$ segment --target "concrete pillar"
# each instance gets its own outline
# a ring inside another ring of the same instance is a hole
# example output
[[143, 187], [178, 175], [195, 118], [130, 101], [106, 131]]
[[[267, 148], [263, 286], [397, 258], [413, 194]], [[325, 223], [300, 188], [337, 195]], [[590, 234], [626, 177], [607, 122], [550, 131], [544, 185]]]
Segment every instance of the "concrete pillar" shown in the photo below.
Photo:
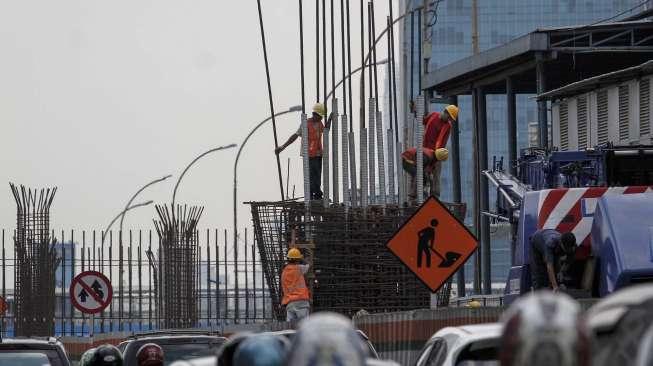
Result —
[[[473, 130], [473, 138], [472, 142], [473, 154], [473, 220], [474, 234], [480, 239], [480, 207], [479, 203], [480, 199], [480, 181], [479, 158], [479, 151], [478, 147], [479, 141], [479, 121], [478, 98], [478, 91], [474, 88], [472, 91], [472, 108]], [[474, 262], [474, 275], [473, 280], [474, 294], [481, 294], [481, 262], [482, 248], [480, 245], [477, 249]]]
[[488, 170], [488, 145], [486, 95], [482, 88], [478, 88], [477, 96], [478, 100], [479, 141], [478, 147], [479, 153], [479, 162], [480, 204], [480, 209], [479, 216], [481, 227], [480, 227], [482, 250], [483, 288], [484, 294], [491, 294], [491, 258], [490, 225], [488, 216], [480, 214], [480, 212], [489, 212], [489, 195], [488, 178], [480, 173], [482, 171]]
[[514, 89], [514, 83], [511, 77], [506, 78], [506, 92], [507, 112], [506, 121], [507, 119], [508, 141], [508, 172], [515, 177], [517, 173], [516, 167], [517, 155], [517, 134], [516, 111], [516, 97]]
[[[548, 147], [548, 131], [547, 108], [547, 103], [545, 100], [537, 101], [538, 109], [538, 138], [539, 146], [546, 148]], [[537, 95], [546, 92], [546, 80], [544, 60], [544, 56], [541, 52], [536, 54], [536, 83]]]

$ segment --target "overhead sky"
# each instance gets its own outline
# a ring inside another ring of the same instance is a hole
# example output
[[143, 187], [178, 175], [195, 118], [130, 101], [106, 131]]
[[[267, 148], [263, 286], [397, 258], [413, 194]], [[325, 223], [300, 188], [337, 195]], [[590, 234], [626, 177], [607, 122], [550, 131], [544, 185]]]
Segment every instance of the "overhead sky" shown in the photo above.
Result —
[[[205, 150], [233, 143], [240, 143], [252, 127], [270, 114], [257, 12], [256, 1], [194, 1], [146, 0], [0, 1], [0, 184], [0, 228], [11, 230], [15, 227], [16, 207], [7, 182], [13, 182], [31, 187], [59, 187], [51, 212], [52, 229], [103, 229], [143, 184], [171, 173], [173, 178], [147, 189], [136, 202], [154, 200], [157, 204], [170, 202], [175, 181], [187, 164]], [[275, 107], [279, 112], [300, 103], [298, 1], [262, 0]], [[199, 226], [203, 228], [231, 228], [233, 164], [237, 148], [207, 156], [190, 169], [180, 186], [176, 202], [206, 206]], [[280, 198], [271, 125], [259, 130], [246, 146], [239, 164], [239, 202], [253, 200], [276, 200]], [[315, 1], [304, 1], [307, 108], [315, 99]], [[290, 191], [303, 195], [299, 141], [281, 155], [284, 174], [290, 157]], [[353, 68], [360, 66], [359, 1], [351, 1]], [[126, 219], [126, 228], [152, 228], [153, 206], [133, 210]], [[299, 126], [299, 114], [290, 114], [277, 120], [280, 144]], [[376, 2], [376, 27], [381, 30], [387, 14], [387, 2]], [[239, 205], [239, 226], [252, 225], [248, 206]], [[340, 80], [340, 51], [336, 55], [337, 76]], [[340, 48], [339, 22], [335, 47]], [[383, 41], [379, 53], [386, 53]]]

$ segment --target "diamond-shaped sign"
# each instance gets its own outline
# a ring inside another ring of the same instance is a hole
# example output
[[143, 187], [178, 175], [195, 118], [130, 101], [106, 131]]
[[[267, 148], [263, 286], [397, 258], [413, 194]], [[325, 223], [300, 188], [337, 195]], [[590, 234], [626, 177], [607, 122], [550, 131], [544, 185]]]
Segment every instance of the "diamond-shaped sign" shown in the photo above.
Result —
[[385, 245], [394, 254], [434, 293], [467, 261], [477, 248], [478, 242], [474, 235], [435, 197], [429, 197], [424, 203], [402, 226]]

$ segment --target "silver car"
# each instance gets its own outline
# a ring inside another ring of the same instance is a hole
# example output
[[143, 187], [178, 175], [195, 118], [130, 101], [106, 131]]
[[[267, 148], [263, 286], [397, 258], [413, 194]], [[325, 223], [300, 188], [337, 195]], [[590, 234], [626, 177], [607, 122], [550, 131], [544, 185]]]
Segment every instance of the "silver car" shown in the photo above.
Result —
[[444, 366], [473, 365], [498, 365], [498, 353], [502, 329], [502, 325], [498, 323], [487, 323], [489, 324], [470, 325], [455, 327], [447, 327], [440, 330], [429, 339], [420, 353], [414, 366]]

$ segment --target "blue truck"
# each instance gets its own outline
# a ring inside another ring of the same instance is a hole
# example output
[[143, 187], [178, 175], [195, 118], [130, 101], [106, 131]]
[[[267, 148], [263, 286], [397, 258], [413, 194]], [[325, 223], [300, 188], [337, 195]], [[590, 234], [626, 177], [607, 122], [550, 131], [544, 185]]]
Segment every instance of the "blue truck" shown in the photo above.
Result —
[[634, 146], [616, 147], [607, 145], [593, 150], [565, 152], [549, 152], [539, 149], [524, 149], [517, 164], [517, 175], [513, 176], [502, 169], [502, 163], [495, 163], [493, 169], [483, 172], [488, 179], [497, 188], [497, 201], [496, 212], [486, 214], [510, 222], [513, 229], [512, 233], [513, 257], [504, 292], [504, 299], [507, 304], [531, 289], [530, 266], [530, 237], [539, 229], [551, 228], [563, 232], [571, 231], [576, 236], [578, 245], [573, 262], [567, 272], [570, 276], [567, 292], [577, 297], [601, 297], [631, 284], [653, 281], [653, 146]]

